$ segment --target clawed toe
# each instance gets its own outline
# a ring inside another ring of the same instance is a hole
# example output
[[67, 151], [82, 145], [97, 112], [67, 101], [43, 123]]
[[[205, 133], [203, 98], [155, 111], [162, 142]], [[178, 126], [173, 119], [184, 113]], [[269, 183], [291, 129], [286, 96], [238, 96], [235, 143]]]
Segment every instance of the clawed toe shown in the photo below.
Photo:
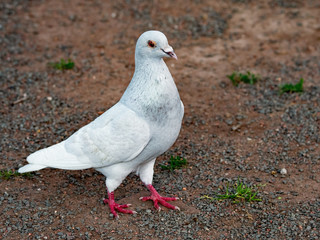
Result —
[[161, 211], [161, 209], [159, 205], [160, 204], [163, 206], [173, 210], [179, 210], [180, 212], [180, 208], [176, 206], [170, 204], [166, 201], [174, 201], [180, 199], [177, 197], [164, 197], [160, 196], [158, 192], [154, 189], [152, 185], [147, 185], [147, 186], [151, 193], [151, 196], [145, 197], [140, 197], [139, 199], [143, 201], [152, 200], [154, 203], [154, 208], [155, 206], [156, 210]]
[[104, 199], [103, 202], [106, 204], [108, 204], [111, 212], [117, 220], [119, 217], [117, 213], [118, 212], [119, 212], [127, 214], [133, 214], [137, 212], [131, 210], [125, 209], [131, 206], [131, 204], [122, 204], [115, 203], [114, 199], [114, 195], [113, 192], [109, 193], [108, 191], [108, 199]]
[[151, 196], [146, 196], [148, 197], [140, 197], [139, 200], [146, 201], [151, 200]]

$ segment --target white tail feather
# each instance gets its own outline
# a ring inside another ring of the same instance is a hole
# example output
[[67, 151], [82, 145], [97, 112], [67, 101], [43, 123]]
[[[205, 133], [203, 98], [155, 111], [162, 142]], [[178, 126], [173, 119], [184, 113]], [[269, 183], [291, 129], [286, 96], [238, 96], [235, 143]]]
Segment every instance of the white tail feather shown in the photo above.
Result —
[[45, 168], [46, 168], [46, 166], [33, 164], [28, 164], [24, 166], [20, 168], [19, 168], [18, 172], [20, 173], [24, 173], [28, 172], [35, 171]]
[[29, 164], [19, 169], [19, 173], [39, 170], [47, 167], [63, 169], [68, 170], [77, 170], [90, 168], [92, 167], [89, 163], [80, 162], [77, 156], [70, 153], [66, 151], [64, 141], [54, 145], [47, 148], [42, 149], [28, 156], [27, 160]]

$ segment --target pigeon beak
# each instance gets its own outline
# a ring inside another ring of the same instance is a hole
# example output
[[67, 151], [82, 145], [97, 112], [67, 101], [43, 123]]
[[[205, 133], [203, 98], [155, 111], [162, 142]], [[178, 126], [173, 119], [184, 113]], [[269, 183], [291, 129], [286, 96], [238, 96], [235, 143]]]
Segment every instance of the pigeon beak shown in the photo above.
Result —
[[168, 56], [177, 60], [178, 59], [177, 56], [174, 52], [172, 47], [170, 46], [167, 47], [163, 49], [160, 49], [165, 53], [168, 55]]

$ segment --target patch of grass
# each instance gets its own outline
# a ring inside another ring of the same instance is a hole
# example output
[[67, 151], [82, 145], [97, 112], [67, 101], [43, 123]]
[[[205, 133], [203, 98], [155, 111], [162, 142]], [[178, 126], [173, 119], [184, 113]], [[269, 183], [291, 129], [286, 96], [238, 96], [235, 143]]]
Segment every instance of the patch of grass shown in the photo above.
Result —
[[259, 77], [256, 75], [248, 71], [247, 73], [234, 72], [230, 75], [227, 75], [227, 76], [231, 81], [234, 86], [238, 86], [239, 84], [239, 83], [243, 82], [244, 83], [253, 85], [254, 84], [258, 81]]
[[161, 168], [165, 170], [169, 170], [172, 171], [176, 169], [179, 169], [186, 165], [187, 165], [187, 160], [185, 158], [181, 158], [180, 156], [173, 157], [175, 156], [171, 156], [169, 162], [168, 160], [168, 164], [164, 165], [160, 165]]
[[286, 93], [289, 92], [287, 93], [299, 92], [303, 92], [303, 84], [304, 80], [302, 77], [298, 83], [294, 85], [295, 84], [285, 84], [280, 86], [280, 94]]
[[49, 63], [49, 65], [58, 70], [67, 70], [72, 69], [75, 65], [73, 61], [72, 62], [69, 58], [67, 63], [64, 59], [61, 59], [60, 62]]
[[257, 197], [258, 191], [257, 187], [250, 187], [245, 184], [238, 179], [237, 184], [236, 182], [233, 186], [229, 187], [229, 182], [225, 188], [225, 193], [223, 194], [216, 194], [216, 197], [211, 197], [207, 195], [202, 196], [201, 199], [207, 199], [212, 200], [210, 201], [216, 200], [220, 201], [228, 199], [233, 200], [233, 203], [238, 203], [241, 201], [253, 202], [258, 201], [262, 201], [262, 199], [258, 198]]
[[28, 177], [32, 177], [32, 174], [30, 173], [22, 173], [22, 174], [16, 171], [12, 170], [0, 170], [0, 178], [5, 180], [9, 180], [9, 179], [19, 176]]

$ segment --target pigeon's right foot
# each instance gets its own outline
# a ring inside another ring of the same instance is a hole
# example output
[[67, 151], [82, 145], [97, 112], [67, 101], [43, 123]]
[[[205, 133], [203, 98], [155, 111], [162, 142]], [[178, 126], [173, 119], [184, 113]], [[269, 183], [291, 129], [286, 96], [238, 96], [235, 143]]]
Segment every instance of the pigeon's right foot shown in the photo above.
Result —
[[137, 212], [134, 211], [125, 209], [123, 208], [127, 208], [131, 206], [131, 204], [126, 204], [122, 205], [115, 203], [114, 198], [114, 192], [108, 192], [108, 199], [104, 199], [103, 202], [106, 204], [108, 204], [111, 212], [114, 216], [115, 218], [119, 218], [119, 217], [116, 211], [123, 213], [129, 214], [133, 214]]

